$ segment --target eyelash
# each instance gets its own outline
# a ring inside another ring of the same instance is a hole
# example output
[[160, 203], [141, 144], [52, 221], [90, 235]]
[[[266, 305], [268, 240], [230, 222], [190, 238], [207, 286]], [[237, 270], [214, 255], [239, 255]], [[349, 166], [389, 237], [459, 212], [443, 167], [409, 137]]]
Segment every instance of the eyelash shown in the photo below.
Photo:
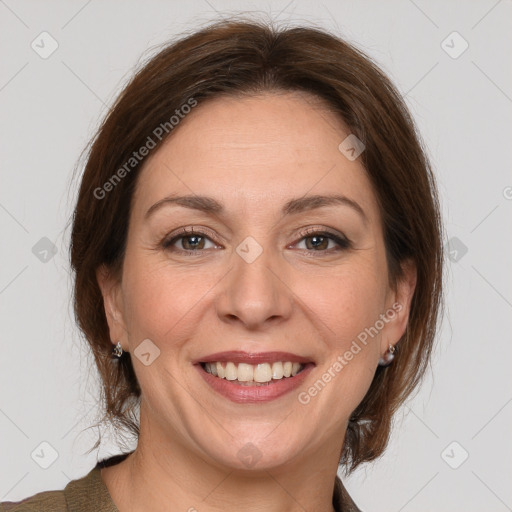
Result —
[[[171, 246], [180, 239], [194, 236], [198, 236], [202, 238], [206, 238], [212, 242], [216, 243], [210, 238], [214, 238], [207, 230], [203, 231], [197, 231], [193, 228], [182, 228], [162, 241], [162, 247], [167, 250], [195, 256], [199, 255], [208, 249], [193, 250], [177, 249]], [[341, 237], [324, 229], [314, 228], [309, 228], [302, 233], [300, 238], [291, 245], [296, 245], [304, 239], [316, 236], [327, 238], [335, 242], [338, 246], [335, 251], [339, 251], [346, 250], [352, 247], [352, 243], [345, 237]], [[333, 248], [321, 251], [306, 249], [301, 250], [309, 255], [330, 254], [333, 252]]]

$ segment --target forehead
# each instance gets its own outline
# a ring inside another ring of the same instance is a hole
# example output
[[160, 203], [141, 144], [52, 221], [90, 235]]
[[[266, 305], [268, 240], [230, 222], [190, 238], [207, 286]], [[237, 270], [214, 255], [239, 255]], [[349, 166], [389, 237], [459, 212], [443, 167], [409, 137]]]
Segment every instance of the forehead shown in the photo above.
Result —
[[366, 172], [359, 159], [351, 161], [339, 149], [339, 145], [350, 133], [338, 115], [315, 97], [305, 93], [267, 93], [256, 96], [216, 98], [196, 107], [180, 124], [176, 130], [146, 162], [138, 180], [135, 208], [148, 208], [155, 202], [169, 194], [201, 194], [213, 196], [241, 211], [248, 211], [252, 208], [279, 209], [287, 199], [316, 194], [339, 193], [354, 199], [372, 216], [378, 215], [376, 199]]

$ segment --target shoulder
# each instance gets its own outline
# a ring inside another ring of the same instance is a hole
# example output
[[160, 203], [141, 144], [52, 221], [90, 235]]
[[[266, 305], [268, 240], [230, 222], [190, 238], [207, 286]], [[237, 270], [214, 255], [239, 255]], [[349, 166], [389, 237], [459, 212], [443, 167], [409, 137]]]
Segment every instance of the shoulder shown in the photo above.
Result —
[[63, 489], [58, 491], [47, 491], [41, 492], [17, 502], [4, 502], [0, 503], [0, 512], [64, 512], [68, 511], [64, 491]]
[[17, 502], [4, 502], [0, 503], [0, 512], [67, 512], [71, 511], [76, 512], [117, 512], [105, 487], [102, 482], [99, 467], [95, 467], [88, 474], [81, 478], [69, 482], [63, 490], [44, 491]]
[[17, 502], [0, 502], [0, 512], [119, 512], [114, 503], [101, 477], [101, 468], [108, 467], [120, 462], [133, 452], [127, 452], [99, 461], [91, 471], [81, 478], [70, 481], [63, 490], [54, 490], [41, 492]]

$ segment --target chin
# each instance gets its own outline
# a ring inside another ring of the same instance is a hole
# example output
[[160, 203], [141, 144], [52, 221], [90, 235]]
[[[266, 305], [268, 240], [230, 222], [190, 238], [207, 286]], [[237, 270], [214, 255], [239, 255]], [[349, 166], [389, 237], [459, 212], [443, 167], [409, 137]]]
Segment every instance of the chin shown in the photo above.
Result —
[[253, 436], [235, 436], [227, 445], [221, 446], [212, 446], [210, 438], [208, 446], [203, 449], [215, 463], [230, 470], [247, 471], [254, 473], [261, 471], [274, 469], [288, 464], [295, 459], [300, 454], [304, 454], [304, 444], [300, 444], [288, 437], [272, 437], [272, 439], [255, 435]]

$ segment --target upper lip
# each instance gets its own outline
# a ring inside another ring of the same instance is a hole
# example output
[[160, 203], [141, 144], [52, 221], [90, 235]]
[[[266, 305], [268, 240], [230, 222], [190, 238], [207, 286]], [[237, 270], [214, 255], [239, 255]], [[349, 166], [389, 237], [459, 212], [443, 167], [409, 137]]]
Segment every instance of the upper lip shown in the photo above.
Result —
[[287, 361], [305, 364], [314, 362], [309, 358], [287, 352], [267, 352], [251, 353], [243, 351], [224, 351], [204, 356], [193, 361], [193, 364], [212, 362], [228, 362], [253, 364], [277, 362], [287, 362]]

